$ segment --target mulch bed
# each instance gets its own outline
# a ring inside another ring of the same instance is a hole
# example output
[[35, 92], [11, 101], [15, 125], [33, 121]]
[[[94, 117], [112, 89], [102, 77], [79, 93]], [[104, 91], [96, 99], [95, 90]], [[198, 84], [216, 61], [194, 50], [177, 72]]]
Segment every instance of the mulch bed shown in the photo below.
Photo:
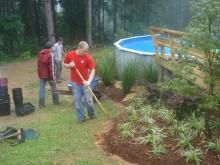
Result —
[[113, 85], [107, 86], [102, 85], [104, 84], [99, 84], [97, 88], [98, 91], [100, 92], [103, 99], [109, 98], [114, 101], [119, 102], [121, 102], [126, 95], [122, 92], [123, 91], [117, 88]]
[[[97, 136], [97, 140], [100, 147], [107, 153], [120, 156], [123, 159], [129, 162], [138, 164], [143, 165], [187, 165], [185, 158], [181, 157], [179, 150], [176, 146], [177, 142], [175, 137], [168, 137], [164, 140], [163, 144], [167, 152], [165, 155], [159, 156], [154, 156], [151, 152], [151, 145], [145, 145], [137, 144], [137, 142], [133, 140], [127, 139], [125, 140], [121, 138], [118, 129], [118, 124], [119, 124], [126, 120], [126, 113], [121, 113], [117, 118], [113, 120], [111, 124], [108, 124], [108, 128], [105, 128], [101, 134]], [[107, 87], [101, 86], [98, 87], [99, 92], [104, 96], [110, 97], [113, 101], [121, 102], [125, 96], [122, 91], [112, 86]], [[203, 159], [201, 163], [203, 165], [220, 165], [220, 161], [217, 159], [216, 154], [211, 151], [205, 153], [205, 149], [202, 148], [201, 139], [196, 139], [193, 144], [203, 150]], [[159, 126], [163, 126], [163, 122], [156, 118]]]
[[[137, 142], [131, 139], [126, 139], [126, 140], [121, 138], [118, 129], [118, 124], [126, 120], [126, 115], [124, 112], [115, 119], [113, 121], [108, 131], [106, 131], [100, 134], [97, 139], [99, 143], [99, 146], [107, 153], [111, 153], [111, 154], [120, 156], [123, 159], [129, 162], [134, 163], [141, 165], [187, 165], [185, 158], [181, 157], [179, 150], [176, 146], [177, 144], [176, 138], [172, 137], [167, 137], [163, 142], [163, 144], [167, 152], [165, 155], [159, 156], [155, 156], [149, 151], [151, 151], [151, 147], [152, 146], [148, 145], [137, 144]], [[201, 163], [203, 165], [220, 165], [220, 161], [217, 159], [216, 154], [211, 151], [208, 151], [205, 155], [205, 149], [202, 149], [204, 154], [203, 159]], [[201, 139], [197, 139], [194, 143], [194, 146], [197, 146], [201, 148]]]

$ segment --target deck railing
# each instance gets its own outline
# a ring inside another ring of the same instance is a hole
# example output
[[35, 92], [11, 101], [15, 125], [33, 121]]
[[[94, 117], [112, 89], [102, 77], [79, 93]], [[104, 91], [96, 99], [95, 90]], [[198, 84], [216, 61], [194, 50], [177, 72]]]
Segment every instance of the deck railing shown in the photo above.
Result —
[[[172, 71], [172, 62], [176, 62], [179, 58], [177, 53], [179, 49], [182, 49], [181, 41], [185, 39], [187, 39], [187, 34], [183, 32], [176, 31], [167, 29], [163, 29], [155, 27], [151, 27], [150, 29], [152, 38], [154, 43], [155, 51], [155, 58], [156, 60], [162, 67]], [[209, 87], [203, 82], [206, 78], [206, 74], [199, 70], [199, 67], [195, 67], [193, 68], [193, 72], [195, 75], [195, 83], [201, 87], [206, 89]], [[205, 57], [204, 53], [200, 50], [193, 48], [189, 48], [187, 54], [191, 56], [195, 59], [201, 61], [202, 61], [206, 58]], [[171, 48], [170, 49], [170, 54], [172, 55], [167, 56], [165, 53], [165, 47]], [[163, 82], [163, 74], [162, 72], [160, 78]], [[160, 54], [158, 50], [159, 49], [161, 50]], [[163, 68], [162, 71], [163, 72]]]

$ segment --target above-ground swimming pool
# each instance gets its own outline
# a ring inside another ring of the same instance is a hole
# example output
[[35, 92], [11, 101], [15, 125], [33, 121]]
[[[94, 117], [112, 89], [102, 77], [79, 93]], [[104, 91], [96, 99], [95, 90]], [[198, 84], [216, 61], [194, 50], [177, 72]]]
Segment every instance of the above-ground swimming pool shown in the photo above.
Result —
[[[155, 61], [155, 59], [154, 54], [155, 56], [154, 49], [154, 44], [150, 35], [146, 35], [148, 36], [140, 36], [122, 39], [121, 39], [113, 44], [116, 46], [116, 64], [120, 74], [125, 64], [126, 65], [127, 64], [129, 60], [139, 60], [146, 63]], [[170, 50], [169, 48], [165, 48], [165, 54], [168, 55], [170, 54]], [[161, 52], [159, 48], [158, 50], [159, 54]]]

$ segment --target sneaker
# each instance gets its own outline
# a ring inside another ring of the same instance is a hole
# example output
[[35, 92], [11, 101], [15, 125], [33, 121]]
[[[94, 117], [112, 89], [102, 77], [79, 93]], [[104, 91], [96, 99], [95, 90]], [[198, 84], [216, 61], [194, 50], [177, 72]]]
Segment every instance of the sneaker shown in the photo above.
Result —
[[82, 120], [80, 120], [76, 123], [81, 124], [83, 123], [87, 120], [84, 119]]
[[94, 115], [92, 116], [90, 116], [91, 121], [92, 119], [96, 119], [96, 116]]
[[39, 105], [39, 109], [45, 108], [45, 105]]

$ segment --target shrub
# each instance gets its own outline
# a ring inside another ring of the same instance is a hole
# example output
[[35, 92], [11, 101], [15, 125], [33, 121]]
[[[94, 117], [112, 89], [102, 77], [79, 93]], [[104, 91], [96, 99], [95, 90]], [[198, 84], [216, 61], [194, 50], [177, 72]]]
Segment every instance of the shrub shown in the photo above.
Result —
[[[201, 89], [197, 86], [191, 83], [189, 83], [189, 81], [182, 78], [180, 78], [178, 77], [173, 80], [169, 80], [164, 86], [163, 84], [163, 91], [168, 91], [166, 90], [177, 93], [179, 95], [190, 96], [194, 96], [198, 94], [200, 90]], [[183, 76], [185, 76], [184, 74]]]
[[97, 58], [97, 71], [99, 75], [100, 75], [103, 81], [104, 85], [110, 85], [116, 76], [116, 68], [115, 57], [111, 51], [109, 50], [111, 49], [105, 49], [101, 52], [100, 52], [99, 56]]
[[159, 78], [159, 73], [158, 69], [154, 63], [151, 62], [149, 63], [148, 64], [143, 66], [143, 76], [146, 81], [150, 83], [157, 83]]
[[124, 93], [129, 93], [130, 91], [130, 90], [135, 83], [137, 79], [140, 65], [139, 64], [137, 61], [131, 61], [127, 63], [128, 64], [124, 66], [122, 73], [122, 89]]
[[171, 97], [166, 100], [163, 100], [163, 101], [167, 107], [168, 106], [171, 109], [173, 109], [177, 118], [180, 120], [181, 120], [188, 116], [192, 113], [196, 111], [201, 101], [202, 96], [183, 96], [175, 94], [174, 93]]
[[29, 59], [34, 56], [33, 55], [31, 52], [31, 51], [26, 51], [22, 53], [20, 57], [25, 60]]

